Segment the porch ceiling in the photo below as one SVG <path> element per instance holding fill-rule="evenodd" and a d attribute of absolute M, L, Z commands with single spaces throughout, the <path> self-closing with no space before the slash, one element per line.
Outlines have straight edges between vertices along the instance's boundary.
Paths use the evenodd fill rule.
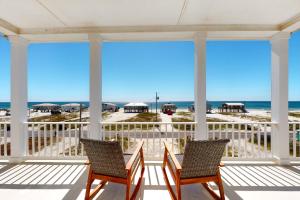
<path fill-rule="evenodd" d="M 127 0 L 21 0 L 0 0 L 0 32 L 9 35 L 16 34 L 20 34 L 33 41 L 80 41 L 87 40 L 87 33 L 102 33 L 105 40 L 164 40 L 187 39 L 192 38 L 193 32 L 198 31 L 208 31 L 208 39 L 267 39 L 279 31 L 284 31 L 293 32 L 300 28 L 300 0 L 253 0 L 249 1 L 233 0 Z"/>

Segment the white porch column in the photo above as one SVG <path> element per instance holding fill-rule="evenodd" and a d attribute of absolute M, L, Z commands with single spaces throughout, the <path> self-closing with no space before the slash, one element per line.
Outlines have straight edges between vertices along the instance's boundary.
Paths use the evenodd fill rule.
<path fill-rule="evenodd" d="M 11 44 L 11 155 L 10 162 L 20 162 L 26 154 L 27 142 L 27 130 L 24 124 L 27 120 L 27 58 L 27 52 L 28 42 L 24 39 L 18 36 L 8 36 Z"/>
<path fill-rule="evenodd" d="M 200 32 L 199 32 L 195 34 L 194 43 L 195 53 L 194 84 L 194 90 L 195 100 L 194 104 L 195 108 L 195 122 L 197 123 L 196 128 L 195 140 L 204 140 L 208 139 L 207 127 L 206 122 L 206 33 Z"/>
<path fill-rule="evenodd" d="M 89 37 L 90 45 L 90 95 L 89 93 L 90 99 L 89 111 L 90 115 L 90 125 L 89 129 L 90 133 L 89 137 L 92 139 L 98 139 L 96 140 L 102 139 L 101 129 L 100 128 L 100 124 L 102 116 L 102 57 L 101 59 L 102 53 L 101 51 L 102 47 L 102 40 L 99 35 L 95 34 L 91 34 L 87 37 Z"/>
<path fill-rule="evenodd" d="M 274 156 L 276 160 L 279 164 L 289 164 L 289 138 L 288 115 L 288 45 L 290 34 L 285 32 L 277 33 L 271 40 L 272 50 L 272 99 L 271 107 L 272 115 L 272 122 L 278 123 L 278 125 L 274 125 L 272 129 L 272 145 Z"/>

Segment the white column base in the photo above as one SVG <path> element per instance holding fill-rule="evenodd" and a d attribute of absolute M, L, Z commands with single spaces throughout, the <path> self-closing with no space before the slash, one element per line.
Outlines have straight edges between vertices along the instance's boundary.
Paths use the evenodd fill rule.
<path fill-rule="evenodd" d="M 11 156 L 10 158 L 9 156 L 8 162 L 14 164 L 15 163 L 16 164 L 24 162 L 26 160 L 25 157 L 15 157 Z"/>
<path fill-rule="evenodd" d="M 275 161 L 274 162 L 279 165 L 290 165 L 290 159 L 288 158 L 280 158 L 276 156 L 274 156 Z"/>

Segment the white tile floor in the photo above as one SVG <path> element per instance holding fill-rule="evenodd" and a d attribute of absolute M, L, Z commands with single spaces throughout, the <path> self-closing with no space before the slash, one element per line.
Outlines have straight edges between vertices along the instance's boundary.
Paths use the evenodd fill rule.
<path fill-rule="evenodd" d="M 86 176 L 86 166 L 78 162 L 47 162 L 28 162 L 23 164 L 13 165 L 6 163 L 0 163 L 0 199 L 45 200 L 62 200 L 84 199 Z M 287 167 L 279 166 L 269 163 L 242 163 L 234 162 L 226 163 L 225 161 L 226 166 L 222 169 L 223 182 L 225 190 L 226 198 L 235 200 L 246 199 L 281 199 L 285 198 L 300 199 L 300 164 L 293 164 Z M 170 197 L 165 185 L 161 170 L 161 163 L 146 163 L 146 168 L 142 187 L 137 199 L 149 200 L 157 199 L 168 200 Z M 116 199 L 124 199 L 125 187 L 121 185 L 109 183 L 99 194 L 95 199 L 105 199 L 109 200 Z M 183 199 L 211 199 L 208 193 L 198 184 L 182 187 L 182 195 Z"/>

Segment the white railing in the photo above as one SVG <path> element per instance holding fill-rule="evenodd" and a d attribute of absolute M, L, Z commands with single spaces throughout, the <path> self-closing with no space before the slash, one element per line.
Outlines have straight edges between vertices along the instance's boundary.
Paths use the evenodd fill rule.
<path fill-rule="evenodd" d="M 136 143 L 141 140 L 144 140 L 144 151 L 146 159 L 161 159 L 164 151 L 163 141 L 167 141 L 175 153 L 179 153 L 183 152 L 186 142 L 194 139 L 196 123 L 192 122 L 104 122 L 98 125 L 102 127 L 103 139 L 108 140 L 119 140 L 124 152 L 132 152 Z M 85 155 L 83 147 L 79 142 L 80 137 L 85 138 L 89 136 L 88 132 L 89 122 L 25 122 L 28 130 L 27 150 L 26 154 L 28 157 L 41 158 L 81 158 Z M 224 159 L 270 159 L 273 157 L 272 150 L 272 127 L 276 124 L 269 122 L 254 122 L 250 123 L 230 122 L 207 122 L 207 128 L 209 135 L 209 139 L 230 139 L 224 154 Z M 299 136 L 300 122 L 289 122 L 290 132 L 290 146 L 291 158 L 300 158 Z M 0 154 L 2 158 L 10 155 L 10 124 L 5 122 L 0 122 Z"/>
<path fill-rule="evenodd" d="M 0 122 L 0 157 L 5 157 L 10 156 L 10 150 L 11 152 L 10 143 L 10 123 L 8 122 Z"/>
<path fill-rule="evenodd" d="M 109 140 L 113 139 L 121 142 L 121 145 L 124 152 L 130 152 L 133 150 L 136 143 L 144 139 L 144 153 L 147 160 L 155 159 L 161 159 L 163 155 L 164 147 L 163 141 L 165 141 L 170 144 L 175 153 L 179 153 L 182 152 L 187 140 L 193 140 L 194 136 L 195 124 L 194 122 L 141 122 L 102 122 L 103 137 L 105 140 Z"/>
<path fill-rule="evenodd" d="M 36 157 L 61 157 L 65 158 L 70 157 L 80 157 L 84 156 L 84 152 L 83 145 L 79 143 L 80 137 L 88 137 L 88 122 L 27 122 L 28 134 L 27 153 L 26 151 L 27 156 Z"/>
<path fill-rule="evenodd" d="M 289 122 L 289 136 L 290 140 L 289 145 L 290 154 L 292 158 L 300 158 L 300 122 Z"/>
<path fill-rule="evenodd" d="M 229 139 L 230 141 L 226 147 L 223 158 L 228 159 L 269 159 L 273 158 L 271 141 L 272 137 L 272 127 L 276 123 L 268 122 L 251 122 L 247 123 L 235 122 L 208 122 L 207 125 L 208 127 L 209 139 Z"/>

